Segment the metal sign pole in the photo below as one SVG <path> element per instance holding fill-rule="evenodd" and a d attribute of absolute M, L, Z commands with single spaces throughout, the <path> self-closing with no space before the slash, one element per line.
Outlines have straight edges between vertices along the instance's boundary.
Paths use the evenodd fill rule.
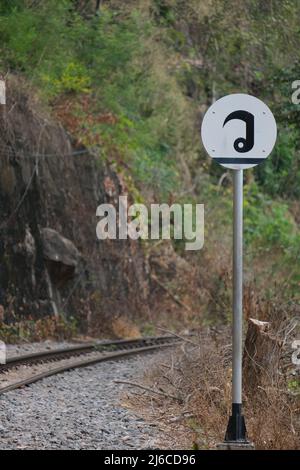
<path fill-rule="evenodd" d="M 270 155 L 275 144 L 277 135 L 277 128 L 275 118 L 267 105 L 257 98 L 246 94 L 238 93 L 225 96 L 214 102 L 206 112 L 201 125 L 201 134 L 204 147 L 211 158 L 223 167 L 233 170 L 233 182 L 234 186 L 233 195 L 233 316 L 232 339 L 232 414 L 229 419 L 224 443 L 217 446 L 221 449 L 244 449 L 255 448 L 246 438 L 246 431 L 245 422 L 242 412 L 242 368 L 243 336 L 242 332 L 243 322 L 243 189 L 243 170 L 252 168 L 261 163 Z"/>
<path fill-rule="evenodd" d="M 226 434 L 225 441 L 236 442 L 247 442 L 246 437 L 246 430 L 244 418 L 242 415 L 242 354 L 243 350 L 242 341 L 243 313 L 243 169 L 233 170 L 233 316 L 232 339 L 232 416 L 230 416 Z"/>
<path fill-rule="evenodd" d="M 233 332 L 232 355 L 232 404 L 242 404 L 242 331 L 243 287 L 243 169 L 233 171 L 233 259 Z"/>

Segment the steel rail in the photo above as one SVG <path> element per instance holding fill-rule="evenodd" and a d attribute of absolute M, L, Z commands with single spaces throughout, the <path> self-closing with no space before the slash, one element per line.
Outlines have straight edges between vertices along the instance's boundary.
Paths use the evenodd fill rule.
<path fill-rule="evenodd" d="M 31 376 L 27 378 L 20 381 L 15 382 L 4 387 L 0 388 L 0 396 L 5 393 L 37 382 L 45 378 L 61 373 L 78 368 L 86 367 L 92 365 L 94 365 L 98 363 L 116 360 L 132 355 L 150 352 L 154 350 L 175 346 L 178 343 L 173 336 L 174 341 L 171 342 L 154 344 L 147 346 L 129 349 L 103 355 L 103 354 L 96 357 L 80 360 L 74 361 L 71 363 L 60 366 L 55 368 L 51 368 L 40 373 Z"/>
<path fill-rule="evenodd" d="M 170 341 L 174 342 L 179 339 L 174 336 L 168 335 L 170 336 L 148 337 L 126 340 L 117 340 L 111 341 L 109 340 L 85 343 L 73 346 L 64 347 L 51 350 L 47 350 L 15 356 L 8 357 L 5 364 L 0 365 L 0 372 L 6 371 L 23 364 L 32 364 L 42 362 L 46 362 L 54 360 L 62 360 L 74 355 L 75 356 L 95 352 L 108 350 L 113 348 L 124 349 L 135 347 L 140 344 L 143 345 L 152 345 L 156 343 L 162 344 Z"/>

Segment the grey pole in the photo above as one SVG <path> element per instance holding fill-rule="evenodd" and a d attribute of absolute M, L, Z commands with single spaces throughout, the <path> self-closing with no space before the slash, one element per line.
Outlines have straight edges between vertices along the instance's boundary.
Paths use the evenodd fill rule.
<path fill-rule="evenodd" d="M 233 192 L 233 308 L 232 351 L 232 403 L 242 404 L 242 333 L 243 311 L 243 169 L 233 171 L 233 181 L 234 185 Z"/>
<path fill-rule="evenodd" d="M 242 413 L 242 337 L 243 315 L 243 170 L 233 170 L 233 315 L 232 338 L 232 415 L 230 416 L 225 438 L 225 441 L 230 442 L 247 443 L 245 422 Z"/>

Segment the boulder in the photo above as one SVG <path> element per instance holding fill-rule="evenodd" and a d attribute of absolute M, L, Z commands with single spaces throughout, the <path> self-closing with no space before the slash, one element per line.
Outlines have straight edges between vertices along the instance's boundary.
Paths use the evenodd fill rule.
<path fill-rule="evenodd" d="M 67 239 L 55 230 L 48 228 L 41 228 L 41 236 L 43 252 L 43 256 L 47 266 L 51 280 L 56 285 L 61 286 L 78 274 L 78 266 L 81 259 L 81 255 L 71 240 Z"/>

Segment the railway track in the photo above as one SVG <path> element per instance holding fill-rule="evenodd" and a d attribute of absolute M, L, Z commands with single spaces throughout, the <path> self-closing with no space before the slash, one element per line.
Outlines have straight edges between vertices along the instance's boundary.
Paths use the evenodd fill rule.
<path fill-rule="evenodd" d="M 39 366 L 43 365 L 43 370 L 31 374 L 25 378 L 13 380 L 12 382 L 2 386 L 0 381 L 0 395 L 36 382 L 50 376 L 55 375 L 73 369 L 88 366 L 107 361 L 116 360 L 133 355 L 145 353 L 160 349 L 167 348 L 178 344 L 179 338 L 172 336 L 160 336 L 156 337 L 148 337 L 130 340 L 102 341 L 81 344 L 69 347 L 10 357 L 8 358 L 6 364 L 0 365 L 0 379 L 5 377 L 12 371 L 18 372 L 19 368 L 23 366 Z"/>

